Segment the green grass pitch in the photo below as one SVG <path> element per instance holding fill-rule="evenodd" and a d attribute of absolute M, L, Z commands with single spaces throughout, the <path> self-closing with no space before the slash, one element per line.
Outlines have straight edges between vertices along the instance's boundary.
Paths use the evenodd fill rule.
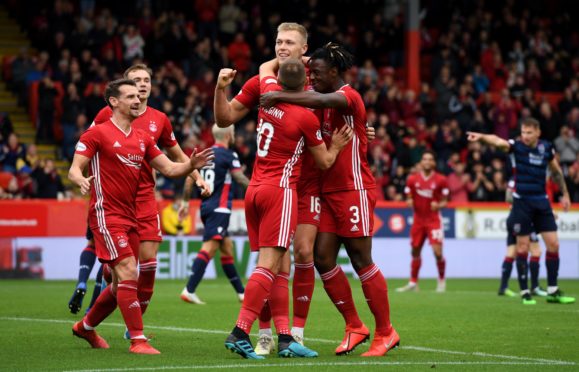
<path fill-rule="evenodd" d="M 448 291 L 442 295 L 434 292 L 435 280 L 423 280 L 419 293 L 396 293 L 393 289 L 405 283 L 401 280 L 389 280 L 392 321 L 401 336 L 401 347 L 382 358 L 363 358 L 359 355 L 368 348 L 369 343 L 360 346 L 351 356 L 335 357 L 333 351 L 343 336 L 343 320 L 329 300 L 318 280 L 305 335 L 307 345 L 321 353 L 317 359 L 282 359 L 272 355 L 264 361 L 248 361 L 226 350 L 223 345 L 224 339 L 236 320 L 239 304 L 229 283 L 224 280 L 208 280 L 201 283 L 197 293 L 208 304 L 200 306 L 187 304 L 178 299 L 184 281 L 158 281 L 152 302 L 144 319 L 146 335 L 153 335 L 152 344 L 163 353 L 157 357 L 128 354 L 128 342 L 122 338 L 124 326 L 118 310 L 97 329 L 112 347 L 107 350 L 92 350 L 85 341 L 72 336 L 71 327 L 82 316 L 69 314 L 67 304 L 75 283 L 68 281 L 20 281 L 4 280 L 0 282 L 0 371 L 46 371 L 213 370 L 217 369 L 238 370 L 304 370 L 311 367 L 318 371 L 350 370 L 425 370 L 433 368 L 447 370 L 579 370 L 579 304 L 565 305 L 548 304 L 541 298 L 536 306 L 523 306 L 518 298 L 504 298 L 496 295 L 498 280 L 450 279 L 447 284 Z M 360 316 L 372 330 L 374 325 L 357 280 L 351 281 Z M 562 280 L 560 286 L 570 295 L 579 295 L 579 280 Z M 88 304 L 92 290 L 89 286 L 84 306 Z M 512 279 L 511 288 L 517 284 Z M 257 333 L 257 323 L 252 330 Z"/>

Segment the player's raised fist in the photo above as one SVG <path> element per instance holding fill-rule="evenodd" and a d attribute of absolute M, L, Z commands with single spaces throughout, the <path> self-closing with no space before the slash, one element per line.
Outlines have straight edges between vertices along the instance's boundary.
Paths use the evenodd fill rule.
<path fill-rule="evenodd" d="M 198 153 L 196 148 L 191 155 L 190 160 L 192 167 L 196 169 L 200 169 L 206 166 L 211 165 L 214 159 L 214 153 L 212 149 L 208 148 Z"/>
<path fill-rule="evenodd" d="M 236 74 L 236 70 L 235 70 L 228 68 L 224 68 L 219 71 L 219 73 L 217 79 L 217 87 L 221 89 L 222 89 L 230 85 L 234 78 Z"/>
<path fill-rule="evenodd" d="M 478 141 L 482 139 L 483 134 L 475 132 L 467 132 L 467 137 L 468 141 L 474 142 Z"/>

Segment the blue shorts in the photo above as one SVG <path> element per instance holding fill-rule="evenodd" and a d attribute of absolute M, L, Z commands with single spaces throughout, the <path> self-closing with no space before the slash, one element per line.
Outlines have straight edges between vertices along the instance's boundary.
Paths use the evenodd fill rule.
<path fill-rule="evenodd" d="M 537 233 L 557 231 L 557 227 L 552 209 L 549 200 L 545 198 L 537 199 L 519 199 L 515 198 L 513 201 L 513 205 L 510 215 L 513 235 L 522 236 L 529 235 L 533 232 L 539 232 Z"/>
<path fill-rule="evenodd" d="M 507 246 L 516 245 L 516 235 L 513 231 L 513 227 L 512 210 L 511 211 L 508 217 L 506 222 L 507 230 Z M 530 241 L 533 242 L 537 242 L 539 241 L 538 234 L 536 231 L 532 231 L 530 235 Z"/>
<path fill-rule="evenodd" d="M 206 214 L 201 214 L 201 218 L 204 225 L 205 229 L 203 237 L 203 241 L 216 240 L 221 240 L 228 236 L 228 230 L 231 213 L 227 213 L 211 212 Z"/>

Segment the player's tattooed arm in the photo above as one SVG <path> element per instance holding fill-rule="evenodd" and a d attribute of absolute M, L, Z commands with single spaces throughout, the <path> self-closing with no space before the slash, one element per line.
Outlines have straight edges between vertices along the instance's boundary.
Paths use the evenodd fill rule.
<path fill-rule="evenodd" d="M 467 132 L 467 137 L 468 141 L 473 142 L 481 141 L 482 142 L 499 149 L 505 152 L 508 152 L 510 148 L 509 142 L 495 135 L 486 134 L 474 132 Z"/>
<path fill-rule="evenodd" d="M 349 105 L 346 98 L 343 94 L 332 92 L 334 93 L 320 93 L 312 91 L 288 92 L 284 91 L 276 91 L 263 94 L 260 97 L 260 105 L 266 108 L 271 107 L 277 103 L 284 102 L 311 108 L 345 108 Z"/>
<path fill-rule="evenodd" d="M 549 166 L 552 180 L 558 185 L 562 193 L 561 201 L 564 211 L 568 211 L 570 207 L 570 197 L 564 177 L 560 166 L 556 158 L 554 158 L 550 161 Z"/>
<path fill-rule="evenodd" d="M 250 181 L 241 170 L 237 170 L 239 171 L 235 171 L 231 172 L 232 178 L 245 190 L 248 186 Z"/>

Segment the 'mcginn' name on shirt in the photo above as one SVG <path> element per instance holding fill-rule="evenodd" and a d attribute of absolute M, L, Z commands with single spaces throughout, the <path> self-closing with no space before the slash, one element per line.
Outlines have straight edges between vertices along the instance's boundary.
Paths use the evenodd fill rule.
<path fill-rule="evenodd" d="M 285 114 L 285 112 L 284 111 L 274 107 L 270 107 L 272 108 L 263 109 L 264 112 L 277 118 L 281 120 Z"/>

